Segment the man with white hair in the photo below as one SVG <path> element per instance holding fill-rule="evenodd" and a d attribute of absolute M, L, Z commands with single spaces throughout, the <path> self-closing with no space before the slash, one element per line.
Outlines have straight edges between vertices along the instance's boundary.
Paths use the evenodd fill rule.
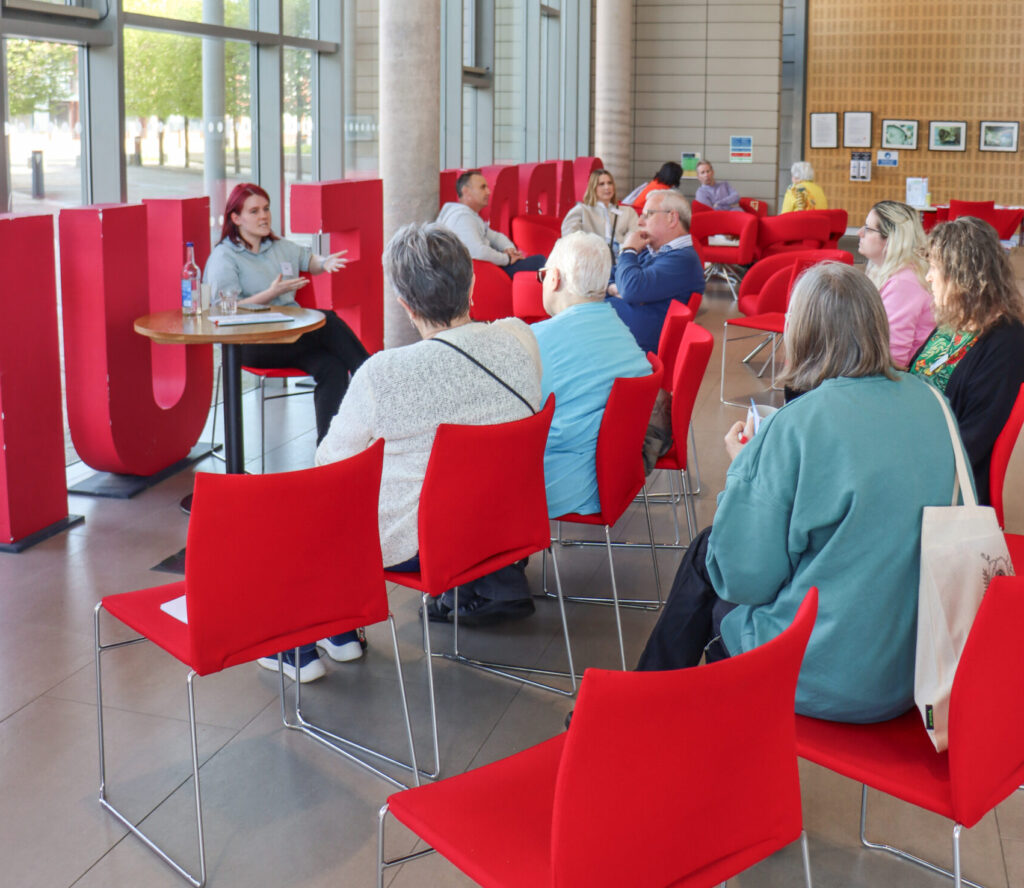
<path fill-rule="evenodd" d="M 651 366 L 630 332 L 604 297 L 611 266 L 611 255 L 603 238 L 593 233 L 576 232 L 558 240 L 539 276 L 542 280 L 544 308 L 553 317 L 531 326 L 540 350 L 542 365 L 542 401 L 552 392 L 555 396 L 555 410 L 545 453 L 545 475 L 549 513 L 553 518 L 570 512 L 593 514 L 600 510 L 597 485 L 595 457 L 598 432 L 614 378 L 648 376 Z"/>
<path fill-rule="evenodd" d="M 682 195 L 672 189 L 655 191 L 648 197 L 639 220 L 639 228 L 628 236 L 622 244 L 618 261 L 615 267 L 615 281 L 608 291 L 612 298 L 610 302 L 633 334 L 640 348 L 647 352 L 656 351 L 662 327 L 670 302 L 674 299 L 687 304 L 692 292 L 704 293 L 705 283 L 702 264 L 693 246 L 690 234 L 690 206 Z"/>

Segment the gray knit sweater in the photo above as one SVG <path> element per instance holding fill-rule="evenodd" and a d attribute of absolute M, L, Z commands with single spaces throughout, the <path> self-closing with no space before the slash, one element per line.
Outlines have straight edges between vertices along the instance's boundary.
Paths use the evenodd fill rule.
<path fill-rule="evenodd" d="M 437 426 L 442 423 L 489 424 L 521 419 L 530 413 L 521 401 L 465 357 L 444 344 L 428 340 L 374 354 L 356 371 L 344 400 L 315 456 L 318 466 L 359 453 L 378 438 L 386 439 L 379 511 L 379 526 L 384 564 L 390 567 L 418 554 L 418 507 L 419 495 Z M 533 407 L 539 408 L 541 367 L 537 344 L 527 325 L 516 319 L 507 319 L 490 324 L 470 323 L 442 333 L 441 337 L 459 346 L 521 394 Z"/>

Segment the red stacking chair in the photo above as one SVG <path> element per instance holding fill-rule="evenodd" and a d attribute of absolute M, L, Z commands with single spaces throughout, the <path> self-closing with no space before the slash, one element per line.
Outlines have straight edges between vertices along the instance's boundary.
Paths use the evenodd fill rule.
<path fill-rule="evenodd" d="M 724 277 L 735 299 L 737 296 L 736 285 L 741 278 L 730 266 L 745 266 L 753 263 L 757 237 L 758 219 L 752 214 L 727 211 L 708 211 L 694 216 L 691 220 L 691 234 L 695 248 L 704 266 L 705 281 L 714 276 Z M 737 239 L 737 243 L 725 245 L 710 245 L 709 238 L 721 236 Z"/>
<path fill-rule="evenodd" d="M 537 415 L 513 422 L 478 426 L 445 424 L 439 425 L 424 478 L 418 510 L 419 572 L 384 571 L 387 580 L 422 593 L 421 598 L 435 768 L 429 776 L 438 776 L 440 765 L 432 659 L 426 609 L 429 598 L 493 572 L 550 546 L 550 525 L 548 521 L 543 466 L 543 456 L 554 408 L 553 395 Z M 569 696 L 576 693 L 576 681 L 556 562 L 555 573 L 569 672 L 565 673 L 476 660 L 460 653 L 457 618 L 453 629 L 453 651 L 439 656 L 537 687 Z M 570 690 L 533 681 L 518 672 L 569 676 Z"/>
<path fill-rule="evenodd" d="M 763 258 L 781 252 L 812 249 L 823 249 L 828 242 L 830 226 L 828 219 L 806 211 L 763 217 L 758 223 L 756 257 Z"/>
<path fill-rule="evenodd" d="M 519 272 L 512 278 L 512 295 L 513 315 L 531 324 L 550 318 L 543 304 L 543 286 L 534 272 Z"/>
<path fill-rule="evenodd" d="M 896 719 L 874 724 L 845 724 L 797 716 L 797 748 L 801 757 L 863 784 L 860 838 L 865 847 L 886 851 L 953 878 L 956 888 L 968 880 L 961 878 L 959 839 L 962 828 L 970 828 L 1024 782 L 1024 720 L 1019 703 L 1024 697 L 1024 651 L 1018 638 L 1024 621 L 1024 577 L 997 577 L 989 585 L 969 634 L 954 678 L 949 708 L 949 743 L 947 752 L 937 754 L 916 708 Z M 953 820 L 953 873 L 889 845 L 875 843 L 866 838 L 867 786 Z"/>
<path fill-rule="evenodd" d="M 837 261 L 852 265 L 854 261 L 853 256 L 845 250 L 800 250 L 781 253 L 759 260 L 744 275 L 739 287 L 737 307 L 742 314 L 749 315 L 758 313 L 757 308 L 759 293 L 765 282 L 777 271 L 785 267 L 789 267 L 798 260 L 812 259 L 816 262 Z"/>
<path fill-rule="evenodd" d="M 563 888 L 705 888 L 722 883 L 799 838 L 807 888 L 811 885 L 806 835 L 803 831 L 793 712 L 797 676 L 816 613 L 817 593 L 811 589 L 790 627 L 769 643 L 741 655 L 698 668 L 671 671 L 625 673 L 588 669 L 568 731 L 522 752 L 449 779 L 392 795 L 378 814 L 378 888 L 383 888 L 383 870 L 435 850 L 484 888 L 558 887 Z M 383 856 L 387 811 L 432 847 L 390 861 Z"/>
<path fill-rule="evenodd" d="M 698 324 L 689 324 L 684 331 L 678 347 L 678 355 L 673 362 L 672 401 L 671 412 L 673 444 L 670 450 L 656 462 L 655 468 L 672 470 L 679 473 L 689 538 L 692 543 L 696 525 L 695 507 L 687 473 L 687 435 L 692 438 L 691 419 L 695 403 L 713 348 L 713 335 Z M 676 503 L 673 498 L 673 513 L 676 535 L 674 547 L 680 547 L 679 527 Z M 695 458 L 696 445 L 691 441 Z"/>
<path fill-rule="evenodd" d="M 473 268 L 475 279 L 471 295 L 470 316 L 477 321 L 491 321 L 513 316 L 512 281 L 508 274 L 500 267 L 490 262 L 479 260 L 473 260 Z"/>
<path fill-rule="evenodd" d="M 838 241 L 845 235 L 848 222 L 848 212 L 844 209 L 824 209 L 822 210 L 811 210 L 803 212 L 805 216 L 819 216 L 828 222 L 828 239 L 823 248 L 830 249 L 838 249 Z"/>
<path fill-rule="evenodd" d="M 103 598 L 95 608 L 94 623 L 100 774 L 100 804 L 182 876 L 197 886 L 205 884 L 206 868 L 200 794 L 200 773 L 193 683 L 194 678 L 387 619 L 390 624 L 410 765 L 360 746 L 306 720 L 301 711 L 301 682 L 295 682 L 294 721 L 285 716 L 284 672 L 279 669 L 284 726 L 304 732 L 397 786 L 404 786 L 361 756 L 366 754 L 409 770 L 419 782 L 396 636 L 385 590 L 377 517 L 384 441 L 379 441 L 363 453 L 338 463 L 302 471 L 264 475 L 197 474 L 189 530 L 184 581 Z M 107 798 L 101 659 L 105 652 L 149 639 L 191 669 L 186 678 L 200 877 L 192 876 Z M 105 610 L 140 635 L 125 641 L 101 643 L 101 612 Z M 262 516 L 274 523 L 272 543 L 253 539 L 252 526 L 243 516 Z"/>
<path fill-rule="evenodd" d="M 1024 218 L 1024 209 L 996 209 L 993 201 L 971 202 L 950 200 L 949 216 L 950 220 L 965 216 L 973 216 L 989 223 L 996 230 L 1000 240 L 1010 240 L 1018 231 Z"/>
<path fill-rule="evenodd" d="M 990 463 L 990 497 L 1000 525 L 1004 529 L 1011 559 L 1016 571 L 1024 576 L 1024 497 L 1021 492 L 1024 488 L 1024 437 L 1021 433 L 1024 422 L 1024 385 L 1022 385 L 1008 420 L 994 445 Z"/>
<path fill-rule="evenodd" d="M 710 212 L 714 212 L 714 208 L 710 206 L 695 200 L 691 202 L 691 217 L 696 215 Z"/>
<path fill-rule="evenodd" d="M 763 200 L 744 197 L 740 197 L 739 204 L 740 208 L 744 211 L 752 214 L 758 217 L 763 217 L 768 215 L 768 204 Z"/>
<path fill-rule="evenodd" d="M 520 251 L 526 255 L 540 254 L 546 257 L 550 254 L 551 250 L 561 235 L 561 223 L 556 215 L 519 215 L 512 219 L 512 240 Z"/>
<path fill-rule="evenodd" d="M 964 201 L 951 199 L 949 203 L 948 214 L 948 220 L 953 220 L 961 216 L 974 216 L 980 218 L 984 218 L 984 214 L 996 209 L 994 200 L 984 201 Z"/>
<path fill-rule="evenodd" d="M 660 335 L 657 354 L 663 368 L 662 388 L 671 393 L 672 389 L 673 371 L 676 357 L 683 334 L 688 324 L 694 320 L 694 314 L 688 304 L 674 299 L 669 305 Z"/>
<path fill-rule="evenodd" d="M 569 513 L 558 517 L 558 542 L 576 545 L 603 545 L 597 541 L 563 540 L 561 536 L 561 522 L 603 526 L 611 578 L 612 596 L 611 603 L 614 608 L 622 668 L 626 668 L 618 595 L 612 555 L 611 527 L 616 524 L 634 498 L 642 491 L 658 598 L 657 601 L 630 599 L 625 603 L 632 606 L 657 607 L 662 603 L 661 584 L 646 488 L 642 454 L 643 444 L 655 400 L 663 378 L 663 367 L 656 355 L 647 354 L 653 370 L 648 377 L 618 378 L 614 381 L 599 429 L 596 451 L 596 473 L 601 511 L 593 514 Z M 566 601 L 609 605 L 608 598 L 565 596 Z"/>

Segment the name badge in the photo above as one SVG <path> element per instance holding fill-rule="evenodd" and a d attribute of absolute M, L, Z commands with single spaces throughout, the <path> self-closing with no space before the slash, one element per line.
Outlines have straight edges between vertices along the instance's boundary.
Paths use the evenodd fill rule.
<path fill-rule="evenodd" d="M 289 262 L 282 262 L 280 268 L 281 266 L 281 273 L 286 277 L 294 277 L 295 273 L 294 266 Z"/>
<path fill-rule="evenodd" d="M 949 361 L 949 355 L 947 354 L 937 359 L 929 366 L 927 371 L 929 375 L 934 374 L 935 371 Z"/>

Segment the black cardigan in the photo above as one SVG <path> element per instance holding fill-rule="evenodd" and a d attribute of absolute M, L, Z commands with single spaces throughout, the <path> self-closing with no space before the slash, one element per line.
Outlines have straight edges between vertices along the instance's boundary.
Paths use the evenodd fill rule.
<path fill-rule="evenodd" d="M 970 348 L 951 375 L 945 392 L 958 423 L 960 434 L 973 470 L 979 503 L 990 504 L 990 463 L 993 446 L 1008 419 L 1024 378 L 1024 326 L 1018 321 L 1004 321 L 989 330 Z M 911 360 L 911 367 L 918 358 L 916 354 Z"/>

